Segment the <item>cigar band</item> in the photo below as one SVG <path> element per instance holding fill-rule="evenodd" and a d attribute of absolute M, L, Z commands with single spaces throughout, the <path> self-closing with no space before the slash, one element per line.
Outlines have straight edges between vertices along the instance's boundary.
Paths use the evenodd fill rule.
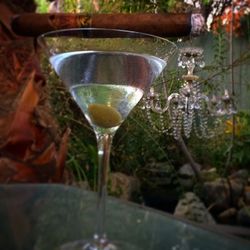
<path fill-rule="evenodd" d="M 192 13 L 191 16 L 191 35 L 197 36 L 201 34 L 201 33 L 205 31 L 205 21 L 204 16 L 200 13 Z"/>

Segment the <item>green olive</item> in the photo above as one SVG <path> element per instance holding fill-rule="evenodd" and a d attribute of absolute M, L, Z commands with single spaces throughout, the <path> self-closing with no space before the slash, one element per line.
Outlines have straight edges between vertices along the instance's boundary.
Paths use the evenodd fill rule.
<path fill-rule="evenodd" d="M 117 126 L 122 122 L 122 117 L 120 113 L 114 108 L 111 106 L 106 105 L 102 104 L 93 103 L 88 106 L 88 111 L 91 119 L 94 124 L 101 127 L 105 128 L 109 128 Z"/>

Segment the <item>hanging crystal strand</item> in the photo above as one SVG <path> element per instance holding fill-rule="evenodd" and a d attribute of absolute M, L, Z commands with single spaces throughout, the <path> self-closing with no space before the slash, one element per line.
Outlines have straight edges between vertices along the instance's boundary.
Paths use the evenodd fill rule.
<path fill-rule="evenodd" d="M 208 117 L 211 118 L 212 124 L 208 130 L 208 138 L 215 136 L 215 130 L 217 135 L 218 132 L 219 134 L 218 130 L 221 126 L 222 129 L 222 117 L 225 116 L 225 112 L 224 111 L 222 98 L 218 98 L 214 94 L 210 100 L 206 97 L 207 98 L 206 102 L 208 107 L 207 109 L 209 114 Z M 222 130 L 221 132 L 223 132 Z"/>
<path fill-rule="evenodd" d="M 225 88 L 224 93 L 220 98 L 216 98 L 214 95 L 212 99 L 211 100 L 211 106 L 213 110 L 215 116 L 219 117 L 222 116 L 229 116 L 233 115 L 237 113 L 237 110 L 236 110 L 233 98 L 229 94 L 228 90 L 226 89 Z"/>
<path fill-rule="evenodd" d="M 211 125 L 211 128 L 209 127 L 208 122 L 208 117 L 204 117 L 206 118 L 206 132 L 204 136 L 205 138 L 209 139 L 214 137 L 215 135 L 215 129 L 214 131 L 215 127 Z"/>
<path fill-rule="evenodd" d="M 201 90 L 199 81 L 194 83 L 196 95 L 194 103 L 194 108 L 195 112 L 194 119 L 194 131 L 196 135 L 198 138 L 202 138 L 204 134 L 203 124 L 202 113 L 204 112 L 204 108 L 207 112 L 207 104 L 208 98 L 204 95 L 201 94 Z"/>
<path fill-rule="evenodd" d="M 164 72 L 162 73 L 162 77 L 163 83 L 162 81 L 163 87 L 163 94 L 165 106 L 160 114 L 160 123 L 162 132 L 167 134 L 168 135 L 172 135 L 171 131 L 171 125 L 165 123 L 168 121 L 169 122 L 170 120 L 170 116 L 168 111 L 169 109 L 168 96 L 167 83 L 168 83 L 165 77 Z M 166 114 L 165 117 L 166 116 L 164 120 L 164 113 Z M 163 121 L 165 120 L 166 122 Z"/>
<path fill-rule="evenodd" d="M 183 111 L 177 108 L 176 109 L 172 111 L 172 116 L 171 114 L 172 122 L 172 132 L 174 139 L 178 140 L 181 136 L 182 128 L 182 123 Z"/>
<path fill-rule="evenodd" d="M 168 112 L 170 120 L 170 127 L 172 134 L 175 139 L 178 139 L 179 137 L 179 131 L 182 129 L 178 130 L 177 126 L 178 122 L 177 122 L 179 118 L 178 119 L 179 114 L 178 113 L 180 104 L 179 103 L 180 98 L 180 94 L 176 93 L 172 93 L 168 98 L 167 100 L 168 104 Z"/>
<path fill-rule="evenodd" d="M 199 114 L 196 113 L 195 116 L 195 122 L 193 128 L 195 134 L 200 140 L 202 137 L 202 135 L 198 127 L 197 120 L 199 120 Z"/>
<path fill-rule="evenodd" d="M 179 107 L 183 109 L 183 129 L 184 135 L 188 138 L 190 137 L 191 129 L 192 129 L 193 113 L 193 90 L 192 81 L 189 80 L 184 82 L 183 86 L 180 90 L 181 100 L 183 100 L 184 104 L 184 105 L 182 108 L 179 104 Z M 187 75 L 186 75 L 182 77 L 184 78 L 183 79 L 187 78 Z"/>
<path fill-rule="evenodd" d="M 151 127 L 152 128 L 158 132 L 161 132 L 159 131 L 158 131 L 157 127 L 156 127 L 154 122 L 153 122 L 150 109 L 146 109 L 146 113 L 147 119 L 148 120 Z"/>
<path fill-rule="evenodd" d="M 162 73 L 163 87 L 163 95 L 166 101 L 167 101 L 168 97 L 168 93 L 167 86 L 168 83 L 165 77 L 164 72 Z"/>
<path fill-rule="evenodd" d="M 143 108 L 146 112 L 146 116 L 148 121 L 152 129 L 153 128 L 156 132 L 160 133 L 164 133 L 169 134 L 169 128 L 167 128 L 164 122 L 164 119 L 163 112 L 160 112 L 159 115 L 159 125 L 157 126 L 156 122 L 152 117 L 152 106 L 154 106 L 153 101 L 154 96 L 155 98 L 155 93 L 152 88 L 151 91 L 146 97 L 143 97 L 143 103 L 142 110 Z M 155 110 L 159 110 L 160 109 L 159 105 L 157 109 L 156 107 Z"/>
<path fill-rule="evenodd" d="M 168 105 L 167 100 L 167 91 L 166 89 L 164 75 L 162 75 L 163 83 L 162 81 L 163 87 L 162 86 L 163 91 L 163 95 L 165 102 L 164 101 L 165 105 L 166 106 L 162 107 L 162 103 L 161 96 L 159 93 L 155 92 L 154 88 L 152 86 L 150 89 L 148 97 L 149 103 L 149 110 L 150 114 L 148 114 L 148 118 L 150 115 L 151 126 L 152 124 L 153 129 L 157 131 L 157 132 L 166 133 L 168 134 L 169 133 L 169 129 L 164 121 L 164 117 L 163 114 L 165 113 L 167 114 Z M 151 116 L 151 111 L 155 113 L 159 114 L 159 119 L 156 120 L 160 123 L 158 125 L 156 121 L 154 123 L 153 120 Z M 167 118 L 166 121 L 168 120 Z"/>
<path fill-rule="evenodd" d="M 154 112 L 159 113 L 159 114 L 163 112 L 161 105 L 160 95 L 157 93 L 155 93 L 155 104 L 151 106 L 151 108 Z"/>
<path fill-rule="evenodd" d="M 198 111 L 200 112 L 196 112 L 195 121 L 193 128 L 194 128 L 194 131 L 197 137 L 201 139 L 202 138 L 203 138 L 205 134 L 204 121 L 202 113 L 202 111 Z"/>
<path fill-rule="evenodd" d="M 183 119 L 183 125 L 184 135 L 188 138 L 189 138 L 191 133 L 193 121 L 194 110 L 190 109 L 189 110 L 188 112 L 184 112 Z"/>
<path fill-rule="evenodd" d="M 150 125 L 152 129 L 159 133 L 165 133 L 169 135 L 171 135 L 171 132 L 170 132 L 168 127 L 166 126 L 164 122 L 165 118 L 163 115 L 164 114 L 159 114 L 159 125 L 157 126 L 155 121 L 153 121 L 152 117 L 151 112 L 150 110 L 146 110 L 146 112 L 147 120 L 148 120 Z"/>
<path fill-rule="evenodd" d="M 144 105 L 143 107 L 146 111 L 147 120 L 148 120 L 150 125 L 154 130 L 158 131 L 157 127 L 156 127 L 154 122 L 153 121 L 151 114 L 151 100 L 153 96 L 152 97 L 152 93 L 150 93 L 145 97 L 143 97 Z"/>
<path fill-rule="evenodd" d="M 200 125 L 202 136 L 202 137 L 207 138 L 208 136 L 208 120 L 207 116 L 204 115 L 204 112 L 201 111 L 199 114 L 200 114 Z"/>
<path fill-rule="evenodd" d="M 153 112 L 161 114 L 166 112 L 168 108 L 167 97 L 165 93 L 164 92 L 164 86 L 163 89 L 163 96 L 165 100 L 165 102 L 166 102 L 164 107 L 162 109 L 162 105 L 161 96 L 160 94 L 155 92 L 155 91 L 152 86 L 152 88 L 150 90 L 151 103 L 150 106 L 151 104 L 151 109 Z"/>
<path fill-rule="evenodd" d="M 196 128 L 196 135 L 201 137 L 209 139 L 210 138 L 214 136 L 214 130 L 213 132 L 211 128 L 210 130 L 208 123 L 208 119 L 209 117 L 207 113 L 204 112 L 207 110 L 201 110 L 198 114 L 198 118 L 200 122 L 199 123 L 199 128 L 200 132 L 199 134 L 197 126 Z"/>
<path fill-rule="evenodd" d="M 209 105 L 209 109 L 211 116 L 215 117 L 215 118 L 219 117 L 223 115 L 223 110 L 221 98 L 217 96 L 213 95 L 211 99 L 210 100 Z"/>
<path fill-rule="evenodd" d="M 201 85 L 198 81 L 194 81 L 192 84 L 193 88 L 191 89 L 193 89 L 193 93 L 194 97 L 197 97 L 195 98 L 200 99 L 201 93 Z"/>
<path fill-rule="evenodd" d="M 194 117 L 194 120 L 193 129 L 196 136 L 201 139 L 203 136 L 201 125 L 201 120 L 202 120 L 201 116 L 201 112 L 200 110 L 196 110 Z"/>
<path fill-rule="evenodd" d="M 170 129 L 164 121 L 168 120 L 167 118 L 166 120 L 164 116 L 162 112 L 159 117 L 160 125 L 160 130 L 163 134 L 164 133 L 168 135 L 172 135 L 172 132 L 171 134 Z"/>

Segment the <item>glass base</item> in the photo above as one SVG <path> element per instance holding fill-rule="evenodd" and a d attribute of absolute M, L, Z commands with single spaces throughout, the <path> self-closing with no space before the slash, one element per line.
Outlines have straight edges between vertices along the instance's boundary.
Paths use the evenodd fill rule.
<path fill-rule="evenodd" d="M 66 243 L 58 248 L 60 249 L 58 250 L 140 250 L 140 248 L 133 245 L 125 242 L 117 241 L 111 243 L 106 241 L 105 244 L 99 243 L 97 243 L 93 240 L 88 241 L 86 240 L 80 240 L 78 241 L 77 241 Z"/>

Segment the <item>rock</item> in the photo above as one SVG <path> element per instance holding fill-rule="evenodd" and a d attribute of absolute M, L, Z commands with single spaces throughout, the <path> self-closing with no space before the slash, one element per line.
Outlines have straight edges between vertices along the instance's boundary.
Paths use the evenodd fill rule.
<path fill-rule="evenodd" d="M 207 170 L 207 169 L 201 171 L 201 176 L 203 181 L 213 181 L 218 178 L 219 178 L 219 174 L 217 173 L 217 169 L 215 168 L 211 168 Z"/>
<path fill-rule="evenodd" d="M 83 189 L 88 190 L 90 190 L 90 187 L 88 182 L 86 181 L 73 181 L 70 185 Z"/>
<path fill-rule="evenodd" d="M 230 185 L 231 197 L 232 200 L 230 201 L 235 205 L 237 205 L 240 198 L 243 197 L 245 189 L 244 184 L 245 183 L 243 183 L 238 180 L 230 180 L 229 183 Z"/>
<path fill-rule="evenodd" d="M 237 218 L 237 222 L 239 225 L 246 226 L 250 227 L 250 206 L 246 206 L 242 208 L 238 211 Z"/>
<path fill-rule="evenodd" d="M 204 197 L 206 197 L 206 203 L 210 205 L 216 206 L 218 209 L 222 211 L 230 207 L 230 192 L 228 183 L 226 179 L 222 178 L 219 178 L 211 182 L 205 182 L 203 186 L 203 189 Z"/>
<path fill-rule="evenodd" d="M 194 185 L 194 179 L 192 178 L 179 178 L 179 182 L 181 186 L 187 190 L 190 190 Z"/>
<path fill-rule="evenodd" d="M 181 176 L 190 177 L 194 177 L 195 175 L 195 174 L 192 167 L 188 162 L 187 164 L 185 164 L 179 169 L 178 174 Z M 197 167 L 197 171 L 200 172 L 201 168 L 201 166 L 197 164 L 196 163 Z"/>
<path fill-rule="evenodd" d="M 250 186 L 246 186 L 244 192 L 244 200 L 246 204 L 246 205 L 250 205 Z"/>
<path fill-rule="evenodd" d="M 184 188 L 189 189 L 193 187 L 195 179 L 195 174 L 193 170 L 193 169 L 190 164 L 184 164 L 179 170 L 178 172 L 179 180 L 180 183 Z M 197 169 L 200 173 L 201 166 L 197 164 Z"/>
<path fill-rule="evenodd" d="M 110 194 L 118 197 L 124 200 L 131 200 L 133 193 L 139 193 L 139 187 L 140 189 L 139 181 L 137 178 L 125 175 L 125 174 L 118 172 L 114 172 L 116 173 L 111 173 L 109 177 L 110 178 L 109 181 L 110 182 L 109 191 Z"/>
<path fill-rule="evenodd" d="M 177 177 L 176 176 L 175 170 L 173 166 L 166 162 L 158 162 L 150 161 L 144 168 L 140 168 L 137 172 L 137 176 L 141 181 L 143 186 L 145 184 L 154 187 L 159 186 L 157 187 L 162 186 L 173 185 L 173 183 Z"/>
<path fill-rule="evenodd" d="M 211 215 L 207 210 L 205 206 L 201 201 L 195 194 L 191 192 L 187 192 L 182 199 L 180 199 L 175 209 L 174 214 L 176 216 L 185 218 L 196 222 L 210 224 L 214 224 L 216 223 L 212 216 Z"/>
<path fill-rule="evenodd" d="M 238 205 L 239 200 L 244 194 L 244 184 L 238 181 L 234 180 L 230 180 L 223 178 L 217 178 L 217 179 L 211 182 L 205 182 L 204 185 L 204 191 L 203 189 L 206 198 L 206 202 L 224 210 L 232 206 L 233 205 Z"/>
<path fill-rule="evenodd" d="M 229 176 L 230 181 L 231 180 L 234 180 L 239 182 L 245 185 L 247 185 L 248 181 L 248 171 L 246 169 L 242 169 L 238 171 Z"/>
<path fill-rule="evenodd" d="M 232 208 L 227 209 L 219 214 L 218 217 L 219 222 L 222 223 L 227 224 L 231 224 L 234 220 L 235 222 L 235 218 L 237 214 L 237 209 L 232 207 Z"/>

